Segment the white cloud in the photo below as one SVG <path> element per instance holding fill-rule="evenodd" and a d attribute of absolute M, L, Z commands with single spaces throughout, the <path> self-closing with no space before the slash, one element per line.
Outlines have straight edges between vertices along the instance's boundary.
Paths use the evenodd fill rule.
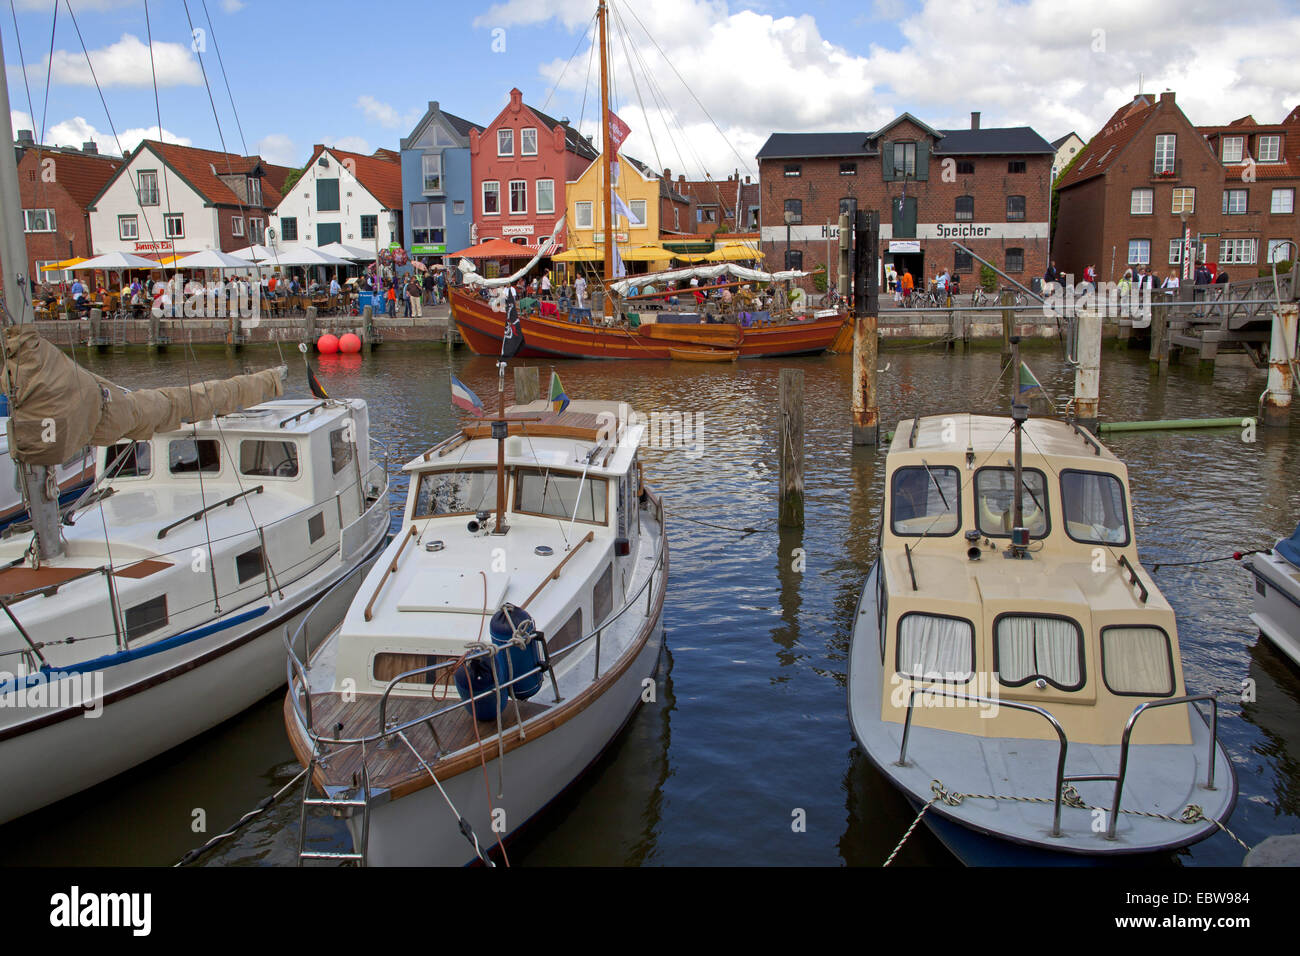
<path fill-rule="evenodd" d="M 228 14 L 233 14 L 242 10 L 247 5 L 241 0 L 221 0 L 221 9 Z"/>
<path fill-rule="evenodd" d="M 302 163 L 306 158 L 299 155 L 292 139 L 285 134 L 271 134 L 258 141 L 255 147 L 257 153 L 266 161 L 277 165 L 296 166 Z"/>
<path fill-rule="evenodd" d="M 94 74 L 81 51 L 55 50 L 50 71 L 52 84 L 93 86 L 96 79 L 101 87 L 151 87 L 154 82 L 153 70 L 157 72 L 157 86 L 162 87 L 192 85 L 203 85 L 202 73 L 189 44 L 156 41 L 152 44 L 154 65 L 150 67 L 150 47 L 133 34 L 124 34 L 117 42 L 89 53 Z M 27 70 L 33 82 L 43 84 L 50 60 L 47 56 L 38 64 L 30 65 Z"/>
<path fill-rule="evenodd" d="M 372 153 L 372 149 L 368 143 L 363 137 L 355 136 L 338 136 L 334 137 L 328 137 L 323 141 L 327 147 L 332 147 L 345 151 L 368 155 Z"/>
<path fill-rule="evenodd" d="M 190 138 L 179 136 L 164 128 L 160 137 L 158 126 L 120 130 L 116 141 L 110 131 L 102 131 L 93 126 L 83 117 L 77 116 L 59 122 L 46 131 L 41 145 L 80 148 L 87 142 L 95 142 L 100 153 L 119 156 L 118 143 L 120 139 L 122 151 L 128 153 L 144 139 L 158 140 L 188 146 L 194 144 Z M 18 129 L 35 129 L 28 114 L 17 111 L 11 111 L 11 120 L 15 134 Z M 35 131 L 35 138 L 40 139 L 39 131 Z"/>
<path fill-rule="evenodd" d="M 384 127 L 410 130 L 424 115 L 424 110 L 415 110 L 404 115 L 391 105 L 381 101 L 370 95 L 366 94 L 358 97 L 356 106 L 363 111 L 369 121 Z"/>

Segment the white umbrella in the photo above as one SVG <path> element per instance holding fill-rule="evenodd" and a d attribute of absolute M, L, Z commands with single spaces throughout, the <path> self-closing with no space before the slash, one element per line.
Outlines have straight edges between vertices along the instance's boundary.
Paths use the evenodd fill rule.
<path fill-rule="evenodd" d="M 372 250 L 368 250 L 360 247 L 346 245 L 340 242 L 332 242 L 316 248 L 323 253 L 350 260 L 365 261 L 377 259 L 376 253 Z"/>
<path fill-rule="evenodd" d="M 276 261 L 277 255 L 273 250 L 261 244 L 256 244 L 237 250 L 230 254 L 249 262 L 262 262 L 268 260 Z"/>
<path fill-rule="evenodd" d="M 159 262 L 153 260 L 127 253 L 113 252 L 89 259 L 72 267 L 75 270 L 93 270 L 116 271 L 128 269 L 159 269 L 163 268 Z"/>
<path fill-rule="evenodd" d="M 174 268 L 193 269 L 247 269 L 250 265 L 250 260 L 218 250 L 205 250 L 180 259 L 173 264 Z"/>
<path fill-rule="evenodd" d="M 280 247 L 277 251 L 274 260 L 276 264 L 288 266 L 327 266 L 352 265 L 353 263 L 347 259 L 332 255 L 315 247 L 303 245 Z"/>

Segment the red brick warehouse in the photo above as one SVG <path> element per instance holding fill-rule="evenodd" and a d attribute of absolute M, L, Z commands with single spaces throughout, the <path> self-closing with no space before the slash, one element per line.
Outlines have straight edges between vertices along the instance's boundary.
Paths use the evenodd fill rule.
<path fill-rule="evenodd" d="M 932 278 L 945 269 L 962 274 L 964 289 L 973 289 L 980 265 L 951 244 L 955 239 L 1029 287 L 1048 265 L 1051 171 L 1055 151 L 1043 137 L 1029 127 L 981 128 L 979 113 L 972 113 L 970 129 L 934 130 L 906 112 L 876 132 L 773 134 L 759 152 L 761 245 L 771 268 L 785 264 L 788 234 L 792 267 L 810 271 L 825 266 L 832 285 L 838 277 L 838 216 L 852 205 L 880 213 L 880 258 L 876 268 L 883 289 L 888 269 L 910 269 L 920 288 L 922 277 Z"/>

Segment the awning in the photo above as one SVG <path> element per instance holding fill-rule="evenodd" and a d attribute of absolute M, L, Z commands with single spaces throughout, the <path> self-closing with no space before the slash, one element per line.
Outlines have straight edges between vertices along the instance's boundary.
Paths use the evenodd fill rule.
<path fill-rule="evenodd" d="M 87 260 L 83 257 L 73 257 L 62 261 L 48 264 L 42 268 L 43 272 L 61 271 L 71 269 Z"/>
<path fill-rule="evenodd" d="M 625 252 L 620 251 L 621 257 L 625 261 L 667 262 L 676 257 L 676 253 L 665 249 L 661 246 L 651 243 L 647 243 L 635 247 Z"/>
<path fill-rule="evenodd" d="M 553 256 L 552 260 L 558 262 L 588 262 L 603 261 L 604 255 L 603 248 L 585 247 L 578 247 Z"/>
<path fill-rule="evenodd" d="M 491 239 L 451 254 L 452 258 L 489 259 L 531 258 L 537 255 L 540 250 L 539 246 L 515 243 L 502 239 Z"/>

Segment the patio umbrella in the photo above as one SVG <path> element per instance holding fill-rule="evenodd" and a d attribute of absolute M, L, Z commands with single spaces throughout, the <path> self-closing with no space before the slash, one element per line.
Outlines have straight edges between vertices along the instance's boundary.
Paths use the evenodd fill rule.
<path fill-rule="evenodd" d="M 285 266 L 327 266 L 350 265 L 353 264 L 347 259 L 332 255 L 319 248 L 305 245 L 279 247 L 273 259 L 275 264 Z"/>
<path fill-rule="evenodd" d="M 250 262 L 277 261 L 277 252 L 261 244 L 254 244 L 234 251 L 230 254 Z"/>
<path fill-rule="evenodd" d="M 729 242 L 710 253 L 704 258 L 708 261 L 718 262 L 733 261 L 755 261 L 764 259 L 763 254 L 755 247 L 745 243 L 737 242 Z"/>
<path fill-rule="evenodd" d="M 452 258 L 486 259 L 533 258 L 538 252 L 539 247 L 515 243 L 502 239 L 490 239 L 476 245 L 451 254 Z"/>
<path fill-rule="evenodd" d="M 173 263 L 177 269 L 247 269 L 250 264 L 249 260 L 218 250 L 208 249 L 182 258 Z"/>
<path fill-rule="evenodd" d="M 352 246 L 339 242 L 331 242 L 316 248 L 323 253 L 347 260 L 364 261 L 369 261 L 377 258 L 375 251 L 356 246 Z"/>
<path fill-rule="evenodd" d="M 150 270 L 160 268 L 160 264 L 154 260 L 131 254 L 118 252 L 113 252 L 82 261 L 72 268 L 76 270 L 91 270 L 118 271 L 130 269 L 145 269 Z"/>
<path fill-rule="evenodd" d="M 603 249 L 592 247 L 578 247 L 558 254 L 552 257 L 553 261 L 562 262 L 589 262 L 602 261 L 604 256 Z"/>
<path fill-rule="evenodd" d="M 675 254 L 661 247 L 651 243 L 647 243 L 633 248 L 621 254 L 623 261 L 667 262 L 675 258 Z"/>
<path fill-rule="evenodd" d="M 86 261 L 84 257 L 74 257 L 61 261 L 48 264 L 42 268 L 42 272 L 61 271 L 71 269 Z"/>

